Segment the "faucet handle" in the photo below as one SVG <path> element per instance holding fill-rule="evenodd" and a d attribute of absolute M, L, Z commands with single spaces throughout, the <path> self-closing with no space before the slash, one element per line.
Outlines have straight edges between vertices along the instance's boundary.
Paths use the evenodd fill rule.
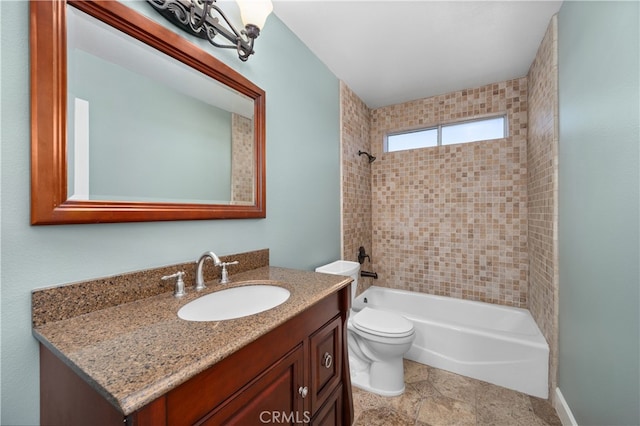
<path fill-rule="evenodd" d="M 230 265 L 234 265 L 239 263 L 239 261 L 235 261 L 231 262 L 221 262 L 218 266 L 222 266 L 221 277 L 219 283 L 221 284 L 225 284 L 230 282 L 228 275 L 228 272 L 226 267 Z"/>
<path fill-rule="evenodd" d="M 182 270 L 173 274 L 161 277 L 162 280 L 168 280 L 174 278 L 176 278 L 174 293 L 174 297 L 181 297 L 185 295 L 185 287 L 184 283 L 183 278 L 185 274 Z"/>

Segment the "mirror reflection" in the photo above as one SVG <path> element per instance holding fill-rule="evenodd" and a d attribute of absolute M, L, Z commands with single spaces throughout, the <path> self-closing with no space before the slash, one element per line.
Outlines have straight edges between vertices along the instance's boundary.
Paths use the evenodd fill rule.
<path fill-rule="evenodd" d="M 69 200 L 135 201 L 253 205 L 255 192 L 253 100 L 139 41 L 72 7 L 67 7 L 67 191 Z"/>

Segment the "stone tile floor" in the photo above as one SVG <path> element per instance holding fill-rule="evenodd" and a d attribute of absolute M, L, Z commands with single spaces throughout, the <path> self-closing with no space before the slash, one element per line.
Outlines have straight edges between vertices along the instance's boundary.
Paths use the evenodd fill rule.
<path fill-rule="evenodd" d="M 434 368 L 411 361 L 404 360 L 406 390 L 403 395 L 396 397 L 383 397 L 353 387 L 354 413 L 354 426 L 402 426 L 406 425 L 427 426 L 442 426 L 446 425 L 459 426 L 467 425 L 480 426 L 490 425 L 503 426 L 562 426 L 554 409 L 548 401 L 484 382 Z"/>

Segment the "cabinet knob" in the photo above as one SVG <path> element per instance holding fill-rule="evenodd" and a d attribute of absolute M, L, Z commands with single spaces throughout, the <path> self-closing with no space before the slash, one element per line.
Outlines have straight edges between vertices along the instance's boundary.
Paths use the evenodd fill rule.
<path fill-rule="evenodd" d="M 298 391 L 302 398 L 305 398 L 307 396 L 308 392 L 308 388 L 306 386 L 304 387 L 299 387 Z"/>
<path fill-rule="evenodd" d="M 327 352 L 325 352 L 323 356 L 322 364 L 325 368 L 329 369 L 332 365 L 332 356 Z"/>

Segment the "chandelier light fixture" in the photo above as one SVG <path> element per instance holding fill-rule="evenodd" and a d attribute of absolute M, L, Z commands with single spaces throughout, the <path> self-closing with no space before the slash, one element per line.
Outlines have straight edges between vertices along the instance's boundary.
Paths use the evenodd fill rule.
<path fill-rule="evenodd" d="M 156 10 L 171 22 L 183 30 L 197 37 L 208 40 L 214 47 L 236 49 L 240 60 L 245 61 L 254 53 L 254 43 L 269 14 L 274 9 L 270 0 L 236 0 L 239 6 L 244 28 L 238 31 L 216 3 L 216 0 L 147 0 Z"/>

